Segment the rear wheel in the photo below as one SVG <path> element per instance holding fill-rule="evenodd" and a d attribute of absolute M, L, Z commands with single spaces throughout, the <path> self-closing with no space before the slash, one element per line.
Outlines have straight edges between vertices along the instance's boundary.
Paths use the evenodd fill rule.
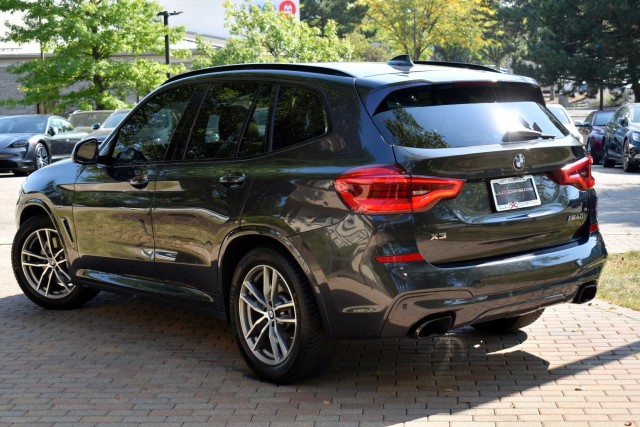
<path fill-rule="evenodd" d="M 25 295 L 35 303 L 45 308 L 52 309 L 69 309 L 78 307 L 97 295 L 98 291 L 73 284 L 69 275 L 66 254 L 60 237 L 57 231 L 49 219 L 41 216 L 37 216 L 25 221 L 20 227 L 14 239 L 11 256 L 13 270 L 18 283 Z"/>
<path fill-rule="evenodd" d="M 279 383 L 287 383 L 320 373 L 329 361 L 332 348 L 332 344 L 324 332 L 312 290 L 299 266 L 284 252 L 278 249 L 266 246 L 255 248 L 243 257 L 234 274 L 230 299 L 231 319 L 240 351 L 251 368 L 261 377 L 267 380 Z"/>
<path fill-rule="evenodd" d="M 623 170 L 626 172 L 636 172 L 638 169 L 638 165 L 630 156 L 630 150 L 628 141 L 625 141 L 624 147 L 623 150 Z"/>
<path fill-rule="evenodd" d="M 474 324 L 472 326 L 479 331 L 491 333 L 497 333 L 514 332 L 535 322 L 543 313 L 545 309 L 539 309 L 539 310 L 519 316 L 497 319 L 485 322 Z"/>

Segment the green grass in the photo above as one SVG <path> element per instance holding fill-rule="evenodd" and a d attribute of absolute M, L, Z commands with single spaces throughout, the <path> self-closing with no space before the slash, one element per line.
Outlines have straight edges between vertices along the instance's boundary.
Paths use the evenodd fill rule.
<path fill-rule="evenodd" d="M 640 311 L 640 252 L 635 251 L 619 254 L 610 254 L 598 284 L 597 298 L 599 298 L 614 304 Z"/>

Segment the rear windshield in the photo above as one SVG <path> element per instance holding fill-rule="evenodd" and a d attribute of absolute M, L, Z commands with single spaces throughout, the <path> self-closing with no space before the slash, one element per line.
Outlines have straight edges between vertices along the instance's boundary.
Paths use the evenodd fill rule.
<path fill-rule="evenodd" d="M 569 134 L 555 117 L 537 102 L 536 95 L 529 86 L 510 84 L 467 83 L 460 85 L 432 85 L 403 89 L 389 94 L 378 107 L 373 117 L 378 128 L 389 141 L 397 145 L 420 148 L 442 148 L 497 144 L 522 140 L 544 139 L 551 141 L 555 138 L 561 138 Z"/>

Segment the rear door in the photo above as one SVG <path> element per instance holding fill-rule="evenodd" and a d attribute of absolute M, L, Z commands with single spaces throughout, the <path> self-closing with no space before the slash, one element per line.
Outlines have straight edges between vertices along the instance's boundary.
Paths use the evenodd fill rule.
<path fill-rule="evenodd" d="M 210 84 L 203 99 L 186 144 L 182 146 L 176 158 L 158 175 L 153 210 L 154 229 L 156 242 L 155 254 L 158 269 L 168 289 L 203 305 L 215 304 L 221 311 L 225 304 L 219 297 L 217 278 L 220 247 L 224 238 L 241 224 L 241 214 L 256 171 L 264 161 L 262 155 L 266 144 L 273 85 L 261 85 L 257 83 L 240 83 L 220 82 Z"/>
<path fill-rule="evenodd" d="M 574 140 L 549 111 L 539 103 L 535 88 L 528 85 L 509 83 L 462 82 L 458 84 L 436 85 L 397 91 L 389 95 L 378 107 L 374 120 L 386 139 L 394 142 L 397 161 L 412 175 L 461 179 L 465 181 L 460 195 L 414 215 L 416 238 L 419 249 L 427 261 L 438 266 L 487 260 L 567 244 L 586 238 L 589 233 L 590 205 L 589 193 L 565 184 L 561 169 L 569 165 L 590 176 L 590 165 L 581 144 Z"/>

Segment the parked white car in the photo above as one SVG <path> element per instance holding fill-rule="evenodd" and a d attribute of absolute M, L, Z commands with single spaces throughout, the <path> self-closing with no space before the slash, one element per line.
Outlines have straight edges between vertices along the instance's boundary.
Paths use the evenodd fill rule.
<path fill-rule="evenodd" d="M 575 125 L 573 120 L 566 110 L 562 105 L 558 104 L 547 104 L 547 107 L 553 114 L 570 132 L 575 138 L 584 143 L 582 136 Z"/>

